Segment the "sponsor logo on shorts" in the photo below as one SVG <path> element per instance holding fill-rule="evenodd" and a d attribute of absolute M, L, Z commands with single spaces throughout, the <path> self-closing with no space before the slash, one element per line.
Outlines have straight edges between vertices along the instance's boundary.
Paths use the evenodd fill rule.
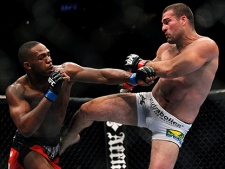
<path fill-rule="evenodd" d="M 184 127 L 183 124 L 178 123 L 176 120 L 171 117 L 170 117 L 166 115 L 165 114 L 163 111 L 159 110 L 157 106 L 154 102 L 152 98 L 150 98 L 152 104 L 152 108 L 155 114 L 161 119 L 165 122 L 172 125 L 177 127 L 180 128 Z"/>
<path fill-rule="evenodd" d="M 145 103 L 146 98 L 142 95 L 144 94 L 139 94 L 140 98 L 140 102 L 141 106 L 142 104 L 146 104 Z"/>
<path fill-rule="evenodd" d="M 184 138 L 184 134 L 182 132 L 175 130 L 171 129 L 167 129 L 166 131 L 166 135 L 167 137 L 171 137 L 178 141 L 180 144 L 180 146 L 183 142 Z"/>

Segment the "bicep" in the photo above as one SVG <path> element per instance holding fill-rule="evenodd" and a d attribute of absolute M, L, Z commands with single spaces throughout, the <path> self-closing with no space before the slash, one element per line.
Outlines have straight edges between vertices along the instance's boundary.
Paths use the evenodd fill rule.
<path fill-rule="evenodd" d="M 78 71 L 75 77 L 76 80 L 82 82 L 90 83 L 94 83 L 102 81 L 103 78 L 104 80 L 104 77 L 102 75 L 100 70 L 98 69 L 91 68 L 87 67 L 83 67 L 81 71 L 80 69 L 79 73 Z"/>
<path fill-rule="evenodd" d="M 21 125 L 20 121 L 23 115 L 24 115 L 30 111 L 30 107 L 26 100 L 22 99 L 20 95 L 18 93 L 7 91 L 6 94 L 6 98 L 8 103 L 10 114 L 11 117 L 16 126 L 19 128 L 20 123 Z"/>
<path fill-rule="evenodd" d="M 92 82 L 99 81 L 96 79 L 100 79 L 102 77 L 100 73 L 99 69 L 96 69 L 87 67 L 83 67 L 75 63 L 69 62 L 65 63 L 62 66 L 66 73 L 70 76 L 70 80 L 72 81 L 87 82 Z"/>
<path fill-rule="evenodd" d="M 176 72 L 178 73 L 178 71 L 180 75 L 183 75 L 194 71 L 198 69 L 206 62 L 206 58 L 205 57 L 201 57 L 197 52 L 191 51 L 189 52 L 185 52 L 181 55 L 171 60 L 171 69 Z"/>
<path fill-rule="evenodd" d="M 173 65 L 173 69 L 176 71 L 180 72 L 182 74 L 186 74 L 192 72 L 193 72 L 201 67 L 207 62 L 208 62 L 218 55 L 216 54 L 214 49 L 214 45 L 209 42 L 200 43 L 195 45 L 194 44 L 189 48 L 185 50 L 180 54 L 176 57 L 171 60 L 171 64 Z"/>
<path fill-rule="evenodd" d="M 163 52 L 169 50 L 163 50 L 160 54 L 160 49 L 158 53 L 158 54 L 161 58 L 163 57 L 162 61 L 158 56 L 152 63 L 148 63 L 156 70 L 157 76 L 166 78 L 169 77 L 178 77 L 195 71 L 201 67 L 207 62 L 208 62 L 213 59 L 213 57 L 217 56 L 217 52 L 218 53 L 215 49 L 215 43 L 209 40 L 204 40 L 202 41 L 197 41 L 193 43 L 188 46 L 182 51 L 177 55 L 170 55 L 174 58 L 170 59 L 166 59 L 164 58 L 165 52 Z"/>

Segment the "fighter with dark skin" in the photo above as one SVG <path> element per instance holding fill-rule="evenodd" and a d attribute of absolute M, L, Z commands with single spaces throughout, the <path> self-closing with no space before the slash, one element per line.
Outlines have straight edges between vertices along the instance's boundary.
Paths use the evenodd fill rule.
<path fill-rule="evenodd" d="M 114 85 L 123 83 L 127 83 L 135 85 L 134 82 L 143 85 L 149 85 L 153 83 L 154 78 L 150 77 L 147 77 L 147 74 L 140 69 L 141 79 L 139 74 L 133 74 L 125 70 L 108 68 L 98 69 L 83 67 L 75 63 L 70 62 L 66 62 L 60 65 L 53 65 L 49 50 L 46 46 L 39 42 L 34 41 L 30 41 L 21 46 L 18 53 L 20 61 L 26 72 L 26 74 L 20 77 L 6 89 L 6 96 L 9 107 L 11 117 L 17 128 L 16 136 L 14 138 L 14 143 L 10 152 L 9 165 L 9 169 L 24 169 L 22 168 L 31 169 L 61 169 L 58 165 L 60 133 L 64 120 L 70 96 L 71 88 L 75 81 L 86 83 L 90 83 Z M 45 154 L 49 153 L 48 156 Z"/>

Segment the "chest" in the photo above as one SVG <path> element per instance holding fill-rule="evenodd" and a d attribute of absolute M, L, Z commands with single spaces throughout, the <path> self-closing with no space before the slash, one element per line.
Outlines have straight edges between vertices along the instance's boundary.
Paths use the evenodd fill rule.
<path fill-rule="evenodd" d="M 53 102 L 48 111 L 48 115 L 51 116 L 51 114 L 55 114 L 53 115 L 60 114 L 58 115 L 63 114 L 67 111 L 66 110 L 69 100 L 70 92 L 69 88 L 68 90 L 63 89 L 65 90 L 61 91 L 57 98 L 55 102 Z M 31 89 L 27 89 L 25 93 L 25 99 L 29 105 L 31 110 L 39 106 L 39 103 L 40 105 L 42 100 L 45 96 L 45 92 L 40 91 Z"/>
<path fill-rule="evenodd" d="M 175 48 L 170 48 L 166 50 L 161 52 L 159 56 L 160 58 L 160 60 L 168 60 L 173 58 L 180 54 L 180 52 Z"/>

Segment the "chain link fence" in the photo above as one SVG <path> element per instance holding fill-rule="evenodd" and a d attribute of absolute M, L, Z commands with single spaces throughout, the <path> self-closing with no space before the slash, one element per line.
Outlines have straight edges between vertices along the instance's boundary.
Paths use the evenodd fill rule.
<path fill-rule="evenodd" d="M 175 169 L 225 169 L 225 95 L 225 91 L 216 91 L 210 93 L 201 108 L 200 113 L 186 137 L 179 154 Z M 108 160 L 108 154 L 107 152 L 108 146 L 106 142 L 105 122 L 94 122 L 92 126 L 82 131 L 81 136 L 81 141 L 67 149 L 66 152 L 62 155 L 60 163 L 63 169 L 109 169 Z M 149 164 L 151 141 L 151 133 L 149 130 L 131 126 L 122 126 L 125 134 L 124 142 L 125 146 L 126 166 L 120 166 L 121 169 L 125 168 L 130 169 L 147 169 Z M 9 155 L 9 151 L 16 128 L 12 122 L 9 113 L 8 106 L 5 99 L 3 97 L 0 101 L 0 169 L 7 169 L 7 160 Z M 65 121 L 65 127 L 69 124 L 73 112 L 79 108 L 81 104 L 91 99 L 89 98 L 71 98 L 68 108 L 67 115 Z"/>

